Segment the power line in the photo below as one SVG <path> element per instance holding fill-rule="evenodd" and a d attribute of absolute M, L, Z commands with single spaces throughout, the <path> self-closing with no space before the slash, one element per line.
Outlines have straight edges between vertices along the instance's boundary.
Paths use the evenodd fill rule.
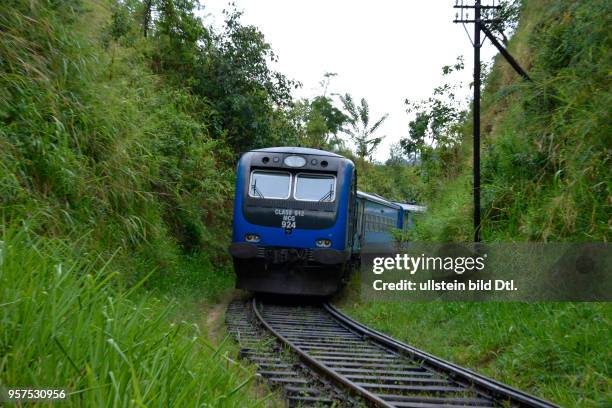
<path fill-rule="evenodd" d="M 458 10 L 453 23 L 462 23 L 474 48 L 474 71 L 473 75 L 474 87 L 473 114 L 473 212 L 474 242 L 480 242 L 481 218 L 481 212 L 480 193 L 481 189 L 480 180 L 480 116 L 481 70 L 480 50 L 485 39 L 488 38 L 515 70 L 526 80 L 531 80 L 528 75 L 520 66 L 512 56 L 499 42 L 486 25 L 503 22 L 499 19 L 484 17 L 482 12 L 493 11 L 492 15 L 502 7 L 493 0 L 491 4 L 482 4 L 482 0 L 474 0 L 474 4 L 465 4 L 463 0 L 456 0 L 454 8 Z M 466 24 L 474 24 L 473 38 L 469 33 Z M 481 40 L 481 32 L 485 33 L 485 38 Z M 470 13 L 473 9 L 474 14 L 470 20 Z"/>

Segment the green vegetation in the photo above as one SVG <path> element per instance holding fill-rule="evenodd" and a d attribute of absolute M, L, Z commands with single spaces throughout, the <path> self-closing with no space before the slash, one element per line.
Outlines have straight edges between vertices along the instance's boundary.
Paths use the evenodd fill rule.
<path fill-rule="evenodd" d="M 1 386 L 67 390 L 69 406 L 198 406 L 202 404 L 233 407 L 258 405 L 245 388 L 254 379 L 254 372 L 243 368 L 227 359 L 236 352 L 225 345 L 213 348 L 202 328 L 174 316 L 179 305 L 170 297 L 156 298 L 139 290 L 140 283 L 125 291 L 117 290 L 121 271 L 114 268 L 112 263 L 97 256 L 78 244 L 78 236 L 69 241 L 42 239 L 23 231 L 9 231 L 5 237 L 0 276 L 0 319 L 2 330 L 0 340 L 0 358 Z"/>
<path fill-rule="evenodd" d="M 523 81 L 499 54 L 485 80 L 482 102 L 482 201 L 483 215 L 482 235 L 484 241 L 609 241 L 612 224 L 611 218 L 610 137 L 612 133 L 609 107 L 612 101 L 610 78 L 612 59 L 611 4 L 604 0 L 582 2 L 570 0 L 554 1 L 522 1 L 519 25 L 507 46 L 529 73 L 533 82 Z M 403 153 L 409 157 L 419 156 L 418 175 L 427 183 L 417 197 L 431 208 L 424 221 L 419 223 L 414 238 L 441 242 L 470 240 L 471 228 L 468 216 L 471 210 L 471 118 L 457 106 L 454 86 L 445 84 L 434 90 L 434 96 L 427 101 L 408 104 L 417 117 L 410 123 L 410 134 L 400 142 Z M 462 61 L 443 69 L 446 74 L 463 67 Z"/>
<path fill-rule="evenodd" d="M 365 98 L 362 98 L 359 105 L 356 105 L 351 95 L 347 94 L 340 97 L 344 108 L 348 115 L 348 123 L 350 126 L 344 130 L 355 144 L 357 157 L 362 161 L 367 158 L 370 160 L 373 153 L 381 142 L 384 137 L 382 136 L 375 137 L 374 135 L 387 118 L 387 113 L 372 124 L 370 122 L 369 106 Z"/>
<path fill-rule="evenodd" d="M 340 305 L 351 316 L 400 340 L 440 357 L 477 371 L 493 378 L 567 407 L 606 407 L 612 402 L 609 391 L 612 384 L 609 362 L 612 356 L 609 346 L 612 327 L 610 320 L 610 307 L 606 304 L 551 303 L 547 304 L 493 303 L 480 304 L 466 303 L 411 303 L 407 304 L 355 303 L 347 301 Z"/>
<path fill-rule="evenodd" d="M 487 109 L 490 119 L 484 125 L 490 129 L 483 175 L 486 185 L 483 195 L 487 207 L 485 233 L 489 240 L 517 239 L 553 241 L 609 241 L 612 224 L 610 217 L 611 201 L 610 155 L 611 135 L 609 106 L 612 101 L 610 74 L 612 67 L 612 35 L 610 29 L 612 5 L 605 1 L 565 1 L 561 2 L 527 2 L 522 27 L 538 27 L 530 34 L 518 31 L 514 41 L 527 41 L 532 52 L 532 63 L 528 66 L 535 83 L 522 86 L 504 83 L 501 72 L 493 70 L 487 89 L 489 100 Z M 502 103 L 507 113 L 496 118 L 494 112 Z M 500 65 L 505 61 L 497 60 L 495 64 Z M 503 101 L 508 93 L 507 106 Z"/>
<path fill-rule="evenodd" d="M 207 344 L 206 329 L 183 321 L 185 309 L 217 300 L 234 283 L 226 251 L 229 231 L 235 153 L 254 144 L 283 144 L 272 136 L 291 128 L 283 110 L 290 81 L 266 67 L 271 51 L 256 28 L 241 26 L 237 13 L 231 13 L 222 32 L 215 33 L 196 18 L 194 1 L 86 1 L 10 0 L 0 10 L 0 233 L 4 242 L 0 272 L 0 386 L 65 387 L 74 394 L 68 400 L 76 406 L 192 406 L 204 403 L 225 406 L 259 405 L 261 400 L 248 398 L 252 373 L 232 366 L 225 356 L 236 351 L 226 346 L 216 349 Z"/>
<path fill-rule="evenodd" d="M 165 84 L 164 77 L 152 74 L 138 48 L 146 49 L 147 44 L 124 46 L 108 37 L 119 20 L 119 8 L 113 11 L 113 20 L 105 3 L 41 2 L 15 2 L 0 15 L 6 34 L 1 43 L 2 66 L 0 108 L 0 203 L 5 225 L 13 225 L 29 218 L 32 229 L 44 236 L 84 235 L 93 249 L 108 256 L 120 248 L 115 260 L 126 268 L 122 276 L 126 283 L 135 282 L 154 268 L 157 272 L 152 278 L 171 282 L 173 274 L 183 270 L 184 254 L 214 262 L 221 254 L 229 220 L 227 205 L 232 189 L 232 171 L 227 162 L 232 157 L 224 141 L 213 139 L 197 115 L 208 114 L 198 98 L 181 89 Z M 196 282 L 202 276 L 192 276 Z"/>
<path fill-rule="evenodd" d="M 326 94 L 333 73 L 325 74 L 320 95 L 310 100 L 292 101 L 290 90 L 300 84 L 271 69 L 268 62 L 277 58 L 257 28 L 241 24 L 239 12 L 229 11 L 222 29 L 213 29 L 198 19 L 196 0 L 7 0 L 0 11 L 0 230 L 3 244 L 0 248 L 0 386 L 68 387 L 72 406 L 194 406 L 205 402 L 217 406 L 254 406 L 263 402 L 250 396 L 252 372 L 237 368 L 226 356 L 235 352 L 228 344 L 215 348 L 206 341 L 206 330 L 191 322 L 194 308 L 217 301 L 232 286 L 233 276 L 226 251 L 229 236 L 235 160 L 240 152 L 267 145 L 301 145 L 336 150 L 356 160 L 360 188 L 397 200 L 416 199 L 431 208 L 411 238 L 440 241 L 470 240 L 470 116 L 452 103 L 453 86 L 436 88 L 433 99 L 407 106 L 417 113 L 408 137 L 398 145 L 385 165 L 367 161 L 381 139 L 375 133 L 383 118 L 371 125 L 365 100 L 358 107 L 346 96 L 344 105 Z M 525 1 L 519 26 L 508 46 L 534 78 L 533 84 L 519 81 L 502 59 L 495 60 L 484 91 L 483 235 L 486 240 L 543 240 L 608 241 L 610 230 L 610 10 L 607 1 Z M 466 304 L 392 305 L 352 305 L 346 306 L 360 319 L 452 360 L 481 369 L 495 377 L 571 406 L 601 403 L 610 384 L 605 343 L 610 333 L 608 305 L 488 305 Z M 339 136 L 351 128 L 359 151 L 354 155 Z M 404 313 L 406 331 L 389 325 Z M 464 68 L 461 60 L 443 70 L 448 73 Z"/>
<path fill-rule="evenodd" d="M 483 241 L 609 241 L 611 228 L 610 125 L 612 55 L 611 4 L 605 1 L 540 1 L 524 0 L 518 26 L 507 46 L 534 79 L 532 83 L 523 82 L 501 56 L 497 57 L 485 81 L 482 103 L 483 158 L 482 171 Z M 341 303 L 343 309 L 360 321 L 426 351 L 568 407 L 598 407 L 612 405 L 609 338 L 612 334 L 611 309 L 608 304 L 570 303 L 527 304 L 517 303 L 445 303 L 377 304 L 358 300 L 354 284 L 351 292 Z M 472 240 L 471 143 L 471 118 L 454 97 L 456 86 L 450 83 L 435 89 L 431 98 L 407 105 L 416 116 L 409 126 L 409 135 L 397 146 L 386 166 L 363 163 L 359 188 L 397 199 L 415 199 L 429 207 L 428 212 L 419 218 L 416 230 L 403 238 L 440 242 L 468 242 Z M 460 59 L 456 64 L 443 68 L 446 75 L 464 67 Z"/>

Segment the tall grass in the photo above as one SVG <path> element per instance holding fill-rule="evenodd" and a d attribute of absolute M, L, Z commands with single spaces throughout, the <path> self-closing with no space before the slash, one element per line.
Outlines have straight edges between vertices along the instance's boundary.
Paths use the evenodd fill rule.
<path fill-rule="evenodd" d="M 230 213 L 226 202 L 231 197 L 233 174 L 231 155 L 222 139 L 212 141 L 205 123 L 210 110 L 204 102 L 153 74 L 144 57 L 146 42 L 118 43 L 103 35 L 111 23 L 111 0 L 80 1 L 10 0 L 0 8 L 0 221 L 0 235 L 5 242 L 0 269 L 0 385 L 5 387 L 68 388 L 70 406 L 257 406 L 257 401 L 248 398 L 252 375 L 228 361 L 228 347 L 214 348 L 207 342 L 205 330 L 179 318 L 187 298 L 209 303 L 232 285 L 232 276 L 225 252 Z"/>
<path fill-rule="evenodd" d="M 519 26 L 508 47 L 535 80 L 531 83 L 524 83 L 501 57 L 497 57 L 483 93 L 482 130 L 483 134 L 482 177 L 483 239 L 487 241 L 610 241 L 612 181 L 610 167 L 612 87 L 610 83 L 612 68 L 612 3 L 604 0 L 583 1 L 569 0 L 523 0 L 524 7 Z M 357 319 L 427 351 L 568 407 L 611 407 L 610 339 L 612 335 L 611 307 L 604 303 L 481 304 L 477 303 L 441 303 L 380 304 L 353 301 L 354 297 L 344 303 L 345 309 Z M 434 183 L 428 182 L 423 190 L 429 209 L 418 221 L 410 238 L 436 242 L 471 241 L 471 126 L 466 123 L 460 164 L 437 162 L 449 169 L 460 168 L 452 177 L 437 177 Z"/>
<path fill-rule="evenodd" d="M 610 150 L 612 88 L 610 84 L 612 61 L 611 3 L 604 0 L 584 2 L 572 0 L 552 1 L 525 0 L 519 28 L 509 44 L 510 51 L 516 54 L 533 78 L 533 82 L 523 82 L 512 70 L 502 57 L 497 57 L 483 93 L 482 129 L 483 133 L 482 178 L 483 239 L 491 241 L 609 241 L 611 229 L 611 203 Z M 450 179 L 448 187 L 435 192 L 430 200 L 432 210 L 417 234 L 420 239 L 441 241 L 464 240 L 465 229 L 452 226 L 459 221 L 438 203 L 452 201 L 458 214 L 468 214 L 471 209 L 470 184 L 464 183 L 464 193 L 457 194 L 457 180 Z M 465 164 L 457 179 L 467 178 L 472 169 Z M 471 144 L 470 127 L 466 126 L 465 146 Z"/>
<path fill-rule="evenodd" d="M 126 250 L 116 259 L 123 262 L 122 278 L 128 283 L 137 281 L 152 268 L 157 271 L 154 279 L 177 282 L 186 264 L 202 261 L 200 268 L 190 267 L 191 274 L 213 273 L 212 265 L 228 265 L 224 246 L 228 240 L 230 214 L 227 203 L 233 188 L 232 155 L 222 139 L 212 140 L 207 128 L 207 117 L 211 112 L 206 103 L 184 90 L 165 83 L 163 77 L 152 74 L 143 57 L 148 45 L 137 41 L 122 43 L 109 39 L 104 35 L 111 23 L 111 2 L 73 0 L 64 2 L 12 0 L 0 11 L 0 26 L 3 34 L 0 40 L 0 213 L 9 224 L 37 215 L 36 229 L 41 235 L 60 236 L 75 230 L 93 231 L 89 238 L 92 249 L 109 254 L 119 246 Z M 206 281 L 207 275 L 189 281 Z"/>
<path fill-rule="evenodd" d="M 253 378 L 251 373 L 230 362 L 227 355 L 231 350 L 211 346 L 200 327 L 183 321 L 169 322 L 177 303 L 167 299 L 159 299 L 145 294 L 136 285 L 126 291 L 117 290 L 117 271 L 104 259 L 76 244 L 60 240 L 41 239 L 22 229 L 5 233 L 0 271 L 0 383 L 2 387 L 63 388 L 68 390 L 69 406 L 256 406 L 259 401 L 251 399 L 244 388 Z"/>

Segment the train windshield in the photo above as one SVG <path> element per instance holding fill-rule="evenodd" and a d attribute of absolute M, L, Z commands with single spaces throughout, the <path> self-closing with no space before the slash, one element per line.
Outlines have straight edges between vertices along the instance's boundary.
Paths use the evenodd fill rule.
<path fill-rule="evenodd" d="M 308 174 L 298 174 L 296 179 L 294 196 L 296 200 L 326 202 L 333 202 L 335 198 L 335 177 L 326 175 Z"/>
<path fill-rule="evenodd" d="M 249 194 L 251 197 L 273 199 L 285 199 L 289 198 L 290 194 L 291 177 L 290 173 L 286 172 L 253 171 L 251 175 Z"/>

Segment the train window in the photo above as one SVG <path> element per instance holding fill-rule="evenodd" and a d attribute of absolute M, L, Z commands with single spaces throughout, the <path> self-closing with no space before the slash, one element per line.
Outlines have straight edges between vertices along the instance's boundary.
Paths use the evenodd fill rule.
<path fill-rule="evenodd" d="M 335 177 L 333 176 L 301 173 L 297 175 L 295 186 L 294 196 L 296 200 L 308 201 L 331 202 L 335 201 Z"/>
<path fill-rule="evenodd" d="M 291 177 L 290 173 L 286 172 L 258 171 L 253 171 L 251 175 L 249 191 L 249 196 L 256 198 L 279 199 L 285 199 L 289 198 L 290 194 Z"/>

